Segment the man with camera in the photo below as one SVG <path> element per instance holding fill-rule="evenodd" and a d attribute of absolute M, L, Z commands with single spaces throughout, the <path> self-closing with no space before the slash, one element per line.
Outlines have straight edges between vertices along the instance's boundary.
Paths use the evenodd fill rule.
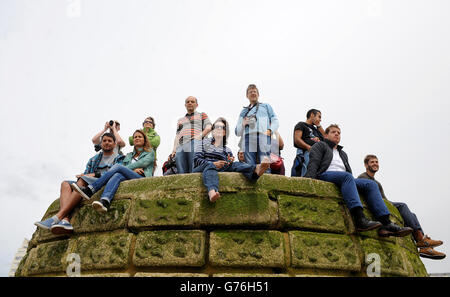
<path fill-rule="evenodd" d="M 116 139 L 114 134 L 107 132 L 100 137 L 100 145 L 102 151 L 97 154 L 88 161 L 86 168 L 83 174 L 76 175 L 78 181 L 64 181 L 61 183 L 60 194 L 60 209 L 54 216 L 42 221 L 36 222 L 35 225 L 43 229 L 49 230 L 54 234 L 69 234 L 73 233 L 73 227 L 70 223 L 70 215 L 73 209 L 78 205 L 81 200 L 81 196 L 77 191 L 73 190 L 73 184 L 77 184 L 80 187 L 85 187 L 95 181 L 104 173 L 110 169 L 113 165 L 122 163 L 124 156 L 115 152 L 116 144 Z"/>
<path fill-rule="evenodd" d="M 242 137 L 241 142 L 246 162 L 253 165 L 259 164 L 265 162 L 270 162 L 271 142 L 271 136 L 278 130 L 279 122 L 272 108 L 268 103 L 259 103 L 259 92 L 255 84 L 250 84 L 247 89 L 246 94 L 250 104 L 241 111 L 235 131 L 235 135 Z M 266 172 L 270 174 L 270 167 Z"/>
<path fill-rule="evenodd" d="M 117 121 L 111 120 L 107 122 L 106 121 L 104 128 L 93 137 L 92 141 L 94 145 L 96 153 L 97 152 L 101 150 L 100 141 L 101 143 L 101 136 L 109 130 L 109 133 L 113 134 L 115 137 L 116 141 L 115 152 L 119 153 L 121 149 L 125 146 L 125 143 L 120 136 L 118 132 L 119 130 L 120 132 L 120 123 Z"/>

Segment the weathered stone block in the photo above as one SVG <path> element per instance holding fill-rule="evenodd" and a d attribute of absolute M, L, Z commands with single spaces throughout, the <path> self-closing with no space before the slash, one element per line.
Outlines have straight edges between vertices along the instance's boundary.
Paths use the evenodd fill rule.
<path fill-rule="evenodd" d="M 287 274 L 272 274 L 266 273 L 268 274 L 260 273 L 253 273 L 255 274 L 249 273 L 221 273 L 219 274 L 214 274 L 213 277 L 289 277 L 289 275 Z"/>
<path fill-rule="evenodd" d="M 297 268 L 312 268 L 329 269 L 353 271 L 359 271 L 361 268 L 358 249 L 350 237 L 346 235 L 342 235 L 296 231 L 290 231 L 289 235 L 291 251 L 291 259 L 292 267 Z"/>
<path fill-rule="evenodd" d="M 116 232 L 114 233 L 105 233 L 82 236 L 70 240 L 70 244 L 68 249 L 68 253 L 75 253 L 79 255 L 81 259 L 81 271 L 87 270 L 87 271 L 91 270 L 123 268 L 127 267 L 131 242 L 133 234 L 124 232 Z"/>
<path fill-rule="evenodd" d="M 41 244 L 31 250 L 28 255 L 24 269 L 27 275 L 42 274 L 52 272 L 60 272 L 65 271 L 64 264 L 69 242 L 68 240 L 63 240 L 59 241 Z"/>
<path fill-rule="evenodd" d="M 330 182 L 327 182 L 315 179 L 310 179 L 312 186 L 313 184 L 315 194 L 316 196 L 321 197 L 337 198 L 342 199 L 342 195 L 340 189 L 334 184 Z"/>
<path fill-rule="evenodd" d="M 419 277 L 427 277 L 428 273 L 424 265 L 420 259 L 419 253 L 418 253 L 416 249 L 415 253 L 405 249 L 403 251 L 404 258 L 407 260 L 405 262 L 407 270 L 409 274 L 409 275 L 413 275 Z"/>
<path fill-rule="evenodd" d="M 368 254 L 374 253 L 379 255 L 381 262 L 381 276 L 386 275 L 390 275 L 407 276 L 408 272 L 406 266 L 404 257 L 402 255 L 402 248 L 392 243 L 383 241 L 379 241 L 369 238 L 361 238 L 361 244 L 364 254 L 364 258 L 365 260 Z"/>
<path fill-rule="evenodd" d="M 43 220 L 45 217 L 45 219 L 54 215 L 59 211 L 60 203 L 60 199 L 56 199 L 56 200 L 52 202 L 52 203 L 48 208 L 45 214 L 44 215 Z"/>
<path fill-rule="evenodd" d="M 71 220 L 75 233 L 80 233 L 102 231 L 109 231 L 126 228 L 131 202 L 128 198 L 125 200 L 113 200 L 107 213 L 99 213 L 95 211 L 91 204 L 83 206 L 76 212 Z"/>
<path fill-rule="evenodd" d="M 207 195 L 200 201 L 199 215 L 197 219 L 199 224 L 202 226 L 269 226 L 272 220 L 271 217 L 272 213 L 270 208 L 273 207 L 269 202 L 268 194 L 264 193 L 259 193 L 251 192 L 249 193 L 226 193 L 222 194 L 220 199 L 214 203 L 212 203 L 208 200 Z"/>
<path fill-rule="evenodd" d="M 394 244 L 396 243 L 396 237 L 391 236 L 389 237 L 380 237 L 378 234 L 378 229 L 362 232 L 356 232 L 354 233 L 359 235 L 359 236 L 372 238 L 378 240 L 386 241 L 390 242 Z M 368 208 L 364 207 L 363 211 L 365 216 L 369 219 L 375 221 L 377 221 L 374 215 L 370 212 Z M 391 216 L 391 220 L 396 223 L 398 224 L 398 222 L 395 218 Z M 354 228 L 352 229 L 355 230 Z"/>
<path fill-rule="evenodd" d="M 396 239 L 396 243 L 400 246 L 412 253 L 418 255 L 418 249 L 414 240 L 413 239 L 412 235 L 408 235 L 410 236 L 398 237 Z"/>
<path fill-rule="evenodd" d="M 151 273 L 139 272 L 134 275 L 134 277 L 209 277 L 209 275 L 208 274 L 196 273 Z"/>
<path fill-rule="evenodd" d="M 234 231 L 215 231 L 210 233 L 210 251 L 209 256 L 210 264 L 214 266 L 243 267 L 285 267 L 284 248 L 284 243 L 282 233 L 277 231 L 245 231 L 238 230 Z"/>
<path fill-rule="evenodd" d="M 173 191 L 178 190 L 185 191 L 191 189 L 199 189 L 204 187 L 202 182 L 200 173 L 190 174 L 181 174 L 157 177 L 152 177 L 130 180 L 122 182 L 119 187 L 116 195 L 120 195 L 145 198 L 145 195 L 153 191 L 167 191 L 165 190 Z"/>
<path fill-rule="evenodd" d="M 260 191 L 271 191 L 280 192 L 297 195 L 308 196 L 316 196 L 316 191 L 314 185 L 314 180 L 309 179 L 305 178 L 295 177 L 290 178 L 283 176 L 266 174 L 260 177 L 257 182 L 257 186 Z"/>
<path fill-rule="evenodd" d="M 205 265 L 205 250 L 206 232 L 197 230 L 176 230 L 171 231 L 146 231 L 138 234 L 133 259 L 133 263 L 137 266 L 188 266 L 197 267 Z"/>
<path fill-rule="evenodd" d="M 128 224 L 129 226 L 134 228 L 159 226 L 170 226 L 174 227 L 179 226 L 194 226 L 194 217 L 198 210 L 198 202 L 195 202 L 191 194 L 187 194 L 180 197 L 169 197 L 171 196 L 147 199 L 137 199 L 133 201 L 131 213 L 131 218 Z"/>
<path fill-rule="evenodd" d="M 344 213 L 342 207 L 333 199 L 308 198 L 296 196 L 278 195 L 280 220 L 283 228 L 288 228 L 305 229 L 323 231 L 338 233 L 346 233 L 346 227 L 344 219 Z"/>
<path fill-rule="evenodd" d="M 96 274 L 82 274 L 81 277 L 128 277 L 132 276 L 128 273 L 100 273 Z"/>

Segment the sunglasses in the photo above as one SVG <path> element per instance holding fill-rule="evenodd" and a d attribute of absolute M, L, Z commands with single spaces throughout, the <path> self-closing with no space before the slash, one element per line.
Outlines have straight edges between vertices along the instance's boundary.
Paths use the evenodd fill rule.
<path fill-rule="evenodd" d="M 144 121 L 143 124 L 155 124 L 151 121 Z"/>
<path fill-rule="evenodd" d="M 214 127 L 214 129 L 221 130 L 225 130 L 225 126 L 221 125 L 218 125 Z"/>

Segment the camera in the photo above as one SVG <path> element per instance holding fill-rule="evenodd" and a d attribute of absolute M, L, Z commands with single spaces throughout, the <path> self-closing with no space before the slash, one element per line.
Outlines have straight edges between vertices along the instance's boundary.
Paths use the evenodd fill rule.
<path fill-rule="evenodd" d="M 112 127 L 114 123 L 114 121 L 112 120 L 110 120 L 109 123 L 110 126 Z"/>
<path fill-rule="evenodd" d="M 254 129 L 256 125 L 256 121 L 257 121 L 256 115 L 251 115 L 246 118 L 249 120 L 249 124 L 248 125 L 250 129 Z"/>

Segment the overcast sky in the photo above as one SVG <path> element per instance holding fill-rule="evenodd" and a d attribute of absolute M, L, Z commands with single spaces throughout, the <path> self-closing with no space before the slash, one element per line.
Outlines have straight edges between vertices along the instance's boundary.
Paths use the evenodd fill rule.
<path fill-rule="evenodd" d="M 381 169 L 377 176 L 390 200 L 406 202 L 417 215 L 426 233 L 435 239 L 444 240 L 444 245 L 435 249 L 449 254 L 450 164 L 449 152 L 450 106 L 450 1 L 374 0 L 335 1 L 189 0 L 134 1 L 90 0 L 0 0 L 0 144 L 3 160 L 0 175 L 1 210 L 0 221 L 0 275 L 6 276 L 15 253 L 25 237 L 30 239 L 35 229 L 34 222 L 40 220 L 50 203 L 59 197 L 60 182 L 83 172 L 87 161 L 94 153 L 91 139 L 109 119 L 117 119 L 121 124 L 121 135 L 125 140 L 150 115 L 155 118 L 157 131 L 161 136 L 157 174 L 161 176 L 161 167 L 172 148 L 177 119 L 185 114 L 184 99 L 191 95 L 199 99 L 199 111 L 208 113 L 211 120 L 224 115 L 234 130 L 241 108 L 249 103 L 244 94 L 248 84 L 255 83 L 260 90 L 260 101 L 271 104 L 280 121 L 280 132 L 285 141 L 284 157 L 288 176 L 295 156 L 292 134 L 295 123 L 305 120 L 307 109 L 316 108 L 322 111 L 322 125 L 339 124 L 342 130 L 342 144 L 348 155 L 355 176 L 364 171 L 363 158 L 368 153 L 377 154 Z M 450 263 L 447 259 L 439 261 L 422 259 L 429 273 L 450 272 Z M 238 138 L 230 136 L 230 147 L 236 154 Z M 123 152 L 132 151 L 128 143 Z"/>

